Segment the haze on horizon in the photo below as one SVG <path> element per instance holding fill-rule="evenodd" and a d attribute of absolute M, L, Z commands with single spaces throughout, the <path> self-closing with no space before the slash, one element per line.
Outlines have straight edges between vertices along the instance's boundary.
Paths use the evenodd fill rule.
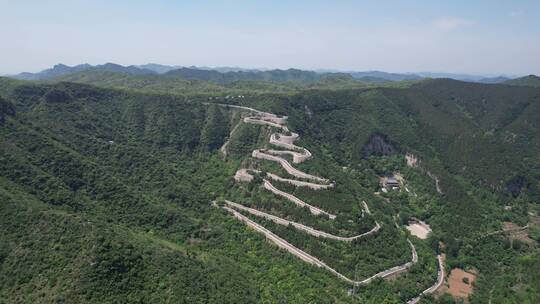
<path fill-rule="evenodd" d="M 411 1 L 306 1 L 223 1 L 119 1 L 12 1 L 0 0 L 0 36 L 3 42 L 0 60 L 0 75 L 24 72 L 36 72 L 60 63 L 74 65 L 83 63 L 98 64 L 110 62 L 126 65 L 150 63 L 189 66 L 232 66 L 248 68 L 281 68 L 357 70 L 381 70 L 391 72 L 422 72 L 426 71 L 491 75 L 515 75 L 540 74 L 540 1 L 454 1 L 450 3 L 423 0 Z"/>

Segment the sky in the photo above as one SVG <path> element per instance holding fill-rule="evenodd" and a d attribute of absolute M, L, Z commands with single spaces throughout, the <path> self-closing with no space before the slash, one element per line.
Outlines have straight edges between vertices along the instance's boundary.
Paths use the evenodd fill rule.
<path fill-rule="evenodd" d="M 74 65 L 83 63 L 100 64 L 111 62 L 125 65 L 151 63 L 187 66 L 230 66 L 248 68 L 271 68 L 332 69 L 347 71 L 381 70 L 391 72 L 441 72 L 479 74 L 488 76 L 540 74 L 540 1 L 462 0 L 445 1 L 397 0 L 361 1 L 331 0 L 259 1 L 255 0 L 204 1 L 156 0 L 152 1 L 52 0 L 44 1 L 0 0 L 0 74 L 11 74 L 25 71 L 36 72 L 59 63 Z"/>

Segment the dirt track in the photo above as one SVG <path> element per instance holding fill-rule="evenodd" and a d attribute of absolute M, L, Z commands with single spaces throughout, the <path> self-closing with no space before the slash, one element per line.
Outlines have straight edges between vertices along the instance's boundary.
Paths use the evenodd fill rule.
<path fill-rule="evenodd" d="M 526 226 L 507 229 L 503 229 L 487 233 L 476 238 L 476 239 L 480 239 L 494 235 L 501 234 L 510 233 L 524 230 L 529 229 L 529 225 L 524 225 Z"/>

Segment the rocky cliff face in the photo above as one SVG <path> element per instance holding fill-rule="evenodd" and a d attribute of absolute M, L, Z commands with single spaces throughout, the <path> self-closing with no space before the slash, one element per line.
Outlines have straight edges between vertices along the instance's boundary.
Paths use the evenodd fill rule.
<path fill-rule="evenodd" d="M 363 153 L 364 157 L 368 157 L 373 155 L 378 156 L 385 156 L 394 155 L 399 153 L 399 148 L 394 145 L 388 141 L 385 135 L 381 134 L 375 133 L 370 138 L 368 142 L 364 145 L 363 149 Z"/>
<path fill-rule="evenodd" d="M 523 189 L 523 188 L 527 186 L 527 181 L 525 177 L 521 176 L 517 176 L 510 180 L 506 183 L 507 189 L 512 195 L 514 197 L 516 197 L 520 195 Z"/>

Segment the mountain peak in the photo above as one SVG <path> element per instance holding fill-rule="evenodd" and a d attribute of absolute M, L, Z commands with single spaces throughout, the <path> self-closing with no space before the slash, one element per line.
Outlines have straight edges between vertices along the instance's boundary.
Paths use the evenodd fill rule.
<path fill-rule="evenodd" d="M 54 64 L 53 69 L 59 69 L 68 68 L 70 67 L 66 65 L 61 63 L 59 63 L 55 65 Z"/>

